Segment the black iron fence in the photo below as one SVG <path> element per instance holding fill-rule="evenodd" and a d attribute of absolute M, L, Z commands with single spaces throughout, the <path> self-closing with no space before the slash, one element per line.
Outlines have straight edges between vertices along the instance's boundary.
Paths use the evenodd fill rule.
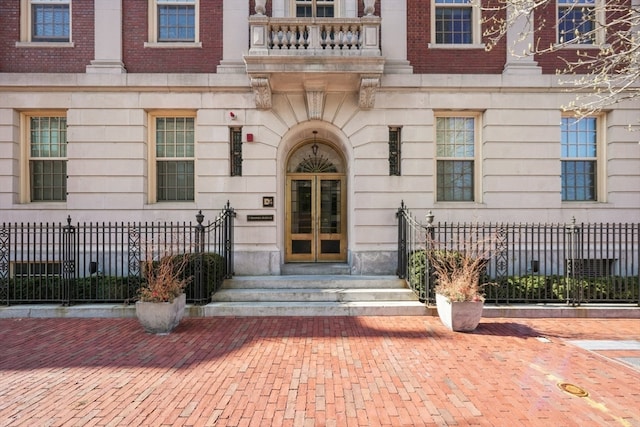
<path fill-rule="evenodd" d="M 580 224 L 573 221 L 569 224 L 482 224 L 434 223 L 434 217 L 430 212 L 422 223 L 416 219 L 403 203 L 397 213 L 398 223 L 398 277 L 406 279 L 408 284 L 416 293 L 421 301 L 433 302 L 435 284 L 425 251 L 434 249 L 433 244 L 445 250 L 466 251 L 470 242 L 477 246 L 474 250 L 488 260 L 483 282 L 494 283 L 484 288 L 487 302 L 502 303 L 538 303 L 565 302 L 572 305 L 584 303 L 607 303 L 620 302 L 640 304 L 640 223 L 622 224 Z"/>
<path fill-rule="evenodd" d="M 133 302 L 137 297 L 138 288 L 144 279 L 144 263 L 156 261 L 160 253 L 190 254 L 184 274 L 191 279 L 186 289 L 187 301 L 194 303 L 206 303 L 224 279 L 233 276 L 233 223 L 236 211 L 227 204 L 218 216 L 205 224 L 201 210 L 196 216 L 196 222 L 168 223 L 73 223 L 69 216 L 66 223 L 3 223 L 0 228 L 0 304 L 41 303 L 60 303 L 64 305 L 93 302 Z"/>

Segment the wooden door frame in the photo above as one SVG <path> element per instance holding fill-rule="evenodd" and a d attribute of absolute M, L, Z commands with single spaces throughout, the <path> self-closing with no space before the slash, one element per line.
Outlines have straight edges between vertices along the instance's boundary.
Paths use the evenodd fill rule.
<path fill-rule="evenodd" d="M 346 262 L 347 258 L 347 184 L 346 175 L 342 173 L 288 173 L 286 176 L 285 193 L 285 262 Z M 312 232 L 310 237 L 312 242 L 311 254 L 293 254 L 292 246 L 293 236 L 291 232 L 291 182 L 297 179 L 299 180 L 310 179 L 312 182 Z M 340 252 L 337 254 L 322 254 L 319 249 L 322 239 L 322 235 L 319 222 L 321 201 L 320 199 L 321 195 L 319 183 L 324 179 L 330 180 L 335 179 L 340 180 L 340 233 L 336 233 L 340 243 Z M 336 237 L 336 234 L 330 237 Z"/>

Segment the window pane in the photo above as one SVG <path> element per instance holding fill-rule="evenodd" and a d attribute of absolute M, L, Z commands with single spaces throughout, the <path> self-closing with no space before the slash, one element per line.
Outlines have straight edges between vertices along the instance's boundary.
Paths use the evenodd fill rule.
<path fill-rule="evenodd" d="M 314 2 L 310 0 L 297 0 L 295 8 L 296 10 L 296 17 L 310 17 L 329 18 L 334 17 L 334 0 L 318 0 Z"/>
<path fill-rule="evenodd" d="M 30 120 L 30 153 L 31 157 L 66 157 L 66 149 L 67 145 L 66 134 L 66 118 L 62 117 L 32 117 Z"/>
<path fill-rule="evenodd" d="M 596 201 L 596 161 L 562 161 L 562 201 Z"/>
<path fill-rule="evenodd" d="M 437 163 L 437 201 L 474 201 L 473 189 L 474 185 L 473 179 L 474 173 L 474 161 L 443 161 L 439 160 Z"/>
<path fill-rule="evenodd" d="M 563 117 L 561 124 L 561 155 L 563 159 L 578 159 L 576 160 L 562 162 L 562 201 L 595 201 L 597 193 L 596 179 L 597 173 L 597 164 L 596 160 L 597 152 L 597 120 L 594 116 L 580 119 L 569 117 Z"/>
<path fill-rule="evenodd" d="M 231 176 L 242 176 L 242 128 L 230 128 L 230 166 Z"/>
<path fill-rule="evenodd" d="M 474 157 L 474 146 L 475 142 L 474 129 L 474 117 L 438 117 L 436 120 L 436 135 L 437 157 Z"/>
<path fill-rule="evenodd" d="M 457 8 L 437 7 L 435 11 L 435 42 L 438 44 L 470 44 L 473 42 L 472 35 L 472 7 Z"/>
<path fill-rule="evenodd" d="M 580 158 L 591 157 L 595 158 L 597 154 L 597 132 L 596 128 L 597 124 L 595 117 L 589 117 L 580 119 L 568 117 L 563 117 L 561 124 L 561 156 L 564 158 Z"/>
<path fill-rule="evenodd" d="M 341 232 L 341 180 L 332 180 L 322 179 L 320 187 L 321 208 L 320 211 L 320 233 L 327 233 L 336 234 Z"/>
<path fill-rule="evenodd" d="M 572 41 L 584 44 L 592 44 L 596 41 L 594 32 L 595 26 L 595 8 L 582 5 L 577 5 L 570 7 L 560 7 L 558 11 L 559 22 L 558 23 L 558 41 L 562 43 Z"/>
<path fill-rule="evenodd" d="M 317 17 L 321 17 L 330 18 L 334 17 L 334 10 L 333 6 L 318 6 L 317 9 Z"/>
<path fill-rule="evenodd" d="M 194 140 L 195 136 L 194 127 L 194 118 L 190 117 L 160 117 L 156 119 L 156 157 L 161 158 L 190 157 L 194 157 Z"/>
<path fill-rule="evenodd" d="M 191 5 L 158 5 L 158 41 L 195 41 L 195 7 Z"/>
<path fill-rule="evenodd" d="M 400 167 L 401 163 L 401 149 L 400 128 L 391 127 L 389 130 L 389 175 L 394 176 L 400 176 L 401 174 Z"/>
<path fill-rule="evenodd" d="M 66 183 L 67 179 L 66 168 L 67 143 L 66 132 L 66 117 L 31 117 L 29 121 L 30 129 L 29 133 L 30 155 L 30 187 L 31 201 L 66 201 Z"/>
<path fill-rule="evenodd" d="M 64 42 L 69 41 L 70 18 L 69 13 L 69 4 L 32 4 L 32 39 L 35 41 L 51 41 Z"/>
<path fill-rule="evenodd" d="M 194 158 L 194 142 L 195 138 L 194 125 L 195 121 L 193 117 L 156 117 L 156 130 L 157 184 L 157 201 L 189 201 L 194 200 L 194 160 L 186 160 L 167 161 L 167 159 L 184 158 Z"/>
<path fill-rule="evenodd" d="M 157 197 L 158 201 L 190 201 L 194 200 L 194 161 L 159 161 L 157 164 Z"/>
<path fill-rule="evenodd" d="M 58 160 L 30 160 L 31 196 L 31 201 L 62 201 L 66 200 L 66 161 Z"/>

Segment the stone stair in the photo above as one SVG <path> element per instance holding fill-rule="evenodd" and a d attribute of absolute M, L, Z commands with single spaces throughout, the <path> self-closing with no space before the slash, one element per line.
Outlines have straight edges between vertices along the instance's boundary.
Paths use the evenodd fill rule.
<path fill-rule="evenodd" d="M 425 304 L 420 303 L 414 293 L 406 287 L 404 280 L 391 276 L 356 276 L 338 273 L 326 275 L 300 275 L 294 274 L 278 276 L 237 276 L 224 282 L 220 290 L 213 295 L 212 302 L 204 307 L 204 316 L 346 316 L 429 315 L 429 311 Z M 331 273 L 336 270 L 328 269 Z"/>

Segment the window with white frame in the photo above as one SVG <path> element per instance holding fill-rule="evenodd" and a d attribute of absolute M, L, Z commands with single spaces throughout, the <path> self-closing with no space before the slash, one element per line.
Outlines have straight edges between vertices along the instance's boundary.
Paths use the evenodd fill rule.
<path fill-rule="evenodd" d="M 41 43 L 45 42 L 56 43 L 69 43 L 71 40 L 71 0 L 21 0 L 21 41 L 26 42 Z"/>
<path fill-rule="evenodd" d="M 432 30 L 431 39 L 435 45 L 463 45 L 476 44 L 480 43 L 480 20 L 478 14 L 477 8 L 473 7 L 471 0 L 435 0 L 432 4 Z"/>
<path fill-rule="evenodd" d="M 475 178 L 476 170 L 475 163 L 477 130 L 476 132 L 477 120 L 475 115 L 442 116 L 436 117 L 436 201 L 475 201 Z"/>
<path fill-rule="evenodd" d="M 177 43 L 183 43 L 192 44 L 199 43 L 199 0 L 149 0 L 149 42 L 158 44 Z"/>
<path fill-rule="evenodd" d="M 26 163 L 25 168 L 28 172 L 24 174 L 26 194 L 22 199 L 32 202 L 52 202 L 65 201 L 67 197 L 67 121 L 64 113 L 25 114 L 23 123 L 27 126 L 25 139 Z"/>
<path fill-rule="evenodd" d="M 557 3 L 557 30 L 558 43 L 594 44 L 596 40 L 596 0 L 558 0 Z"/>
<path fill-rule="evenodd" d="M 195 183 L 195 119 L 193 115 L 182 114 L 176 115 L 171 115 L 155 115 L 151 116 L 152 138 L 150 146 L 151 150 L 150 175 L 150 202 L 181 201 L 194 201 Z"/>
<path fill-rule="evenodd" d="M 330 18 L 335 17 L 335 1 L 331 0 L 295 0 L 295 5 L 296 17 Z"/>
<path fill-rule="evenodd" d="M 562 117 L 561 127 L 562 201 L 596 201 L 598 197 L 598 160 L 598 117 L 577 118 L 573 117 Z"/>

